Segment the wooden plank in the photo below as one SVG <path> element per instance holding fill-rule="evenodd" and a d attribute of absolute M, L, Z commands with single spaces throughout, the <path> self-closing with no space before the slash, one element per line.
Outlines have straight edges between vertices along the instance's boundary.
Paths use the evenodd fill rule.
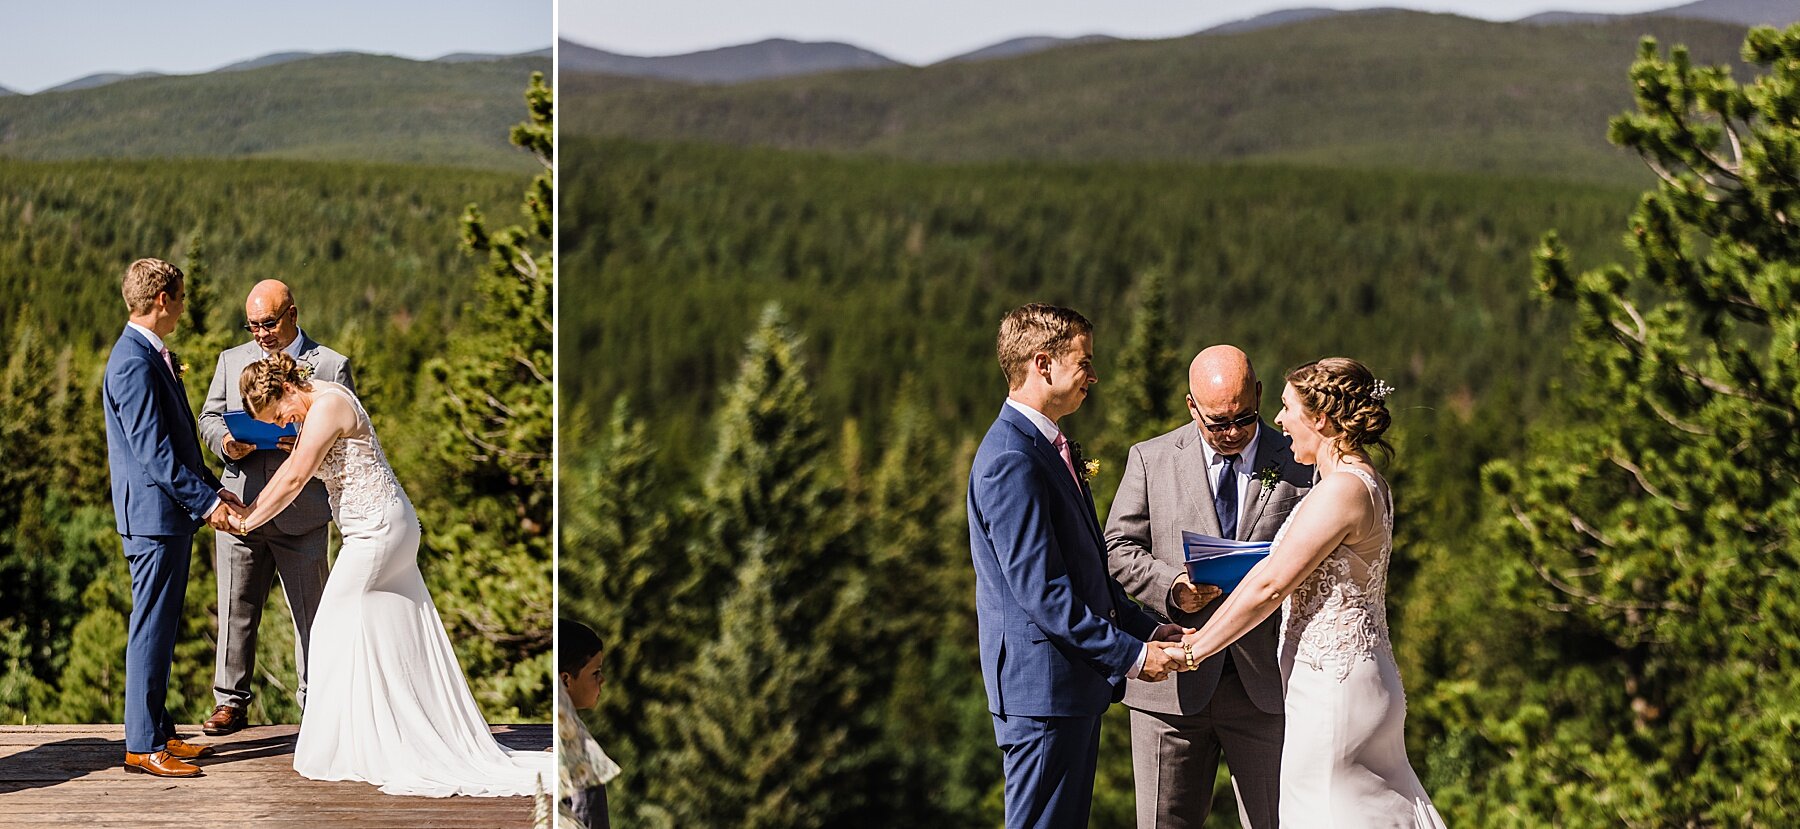
<path fill-rule="evenodd" d="M 533 798 L 435 798 L 390 796 L 365 783 L 312 781 L 298 776 L 290 766 L 298 727 L 292 724 L 256 726 L 222 738 L 201 737 L 196 726 L 179 729 L 198 743 L 215 746 L 218 755 L 198 761 L 206 773 L 200 778 L 166 779 L 124 770 L 122 725 L 45 725 L 0 727 L 0 828 L 18 826 L 106 829 L 146 825 L 308 827 L 327 829 L 448 829 L 452 827 L 528 827 L 534 810 Z M 551 725 L 494 726 L 495 737 L 504 745 L 521 750 L 543 750 L 552 743 Z"/>

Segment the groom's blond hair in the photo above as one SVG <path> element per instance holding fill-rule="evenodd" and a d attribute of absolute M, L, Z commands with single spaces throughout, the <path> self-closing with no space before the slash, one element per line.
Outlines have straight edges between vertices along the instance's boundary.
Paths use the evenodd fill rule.
<path fill-rule="evenodd" d="M 1024 386 L 1033 356 L 1040 351 L 1059 358 L 1068 350 L 1076 336 L 1091 335 L 1093 327 L 1090 321 L 1074 310 L 1052 305 L 1033 303 L 1012 310 L 1001 321 L 997 341 L 998 358 L 1011 390 Z"/>
<path fill-rule="evenodd" d="M 154 308 L 156 297 L 165 292 L 173 296 L 179 293 L 185 277 L 182 271 L 174 265 L 162 260 L 153 258 L 143 258 L 132 263 L 128 268 L 123 279 L 122 294 L 131 315 L 141 315 L 149 312 Z"/>

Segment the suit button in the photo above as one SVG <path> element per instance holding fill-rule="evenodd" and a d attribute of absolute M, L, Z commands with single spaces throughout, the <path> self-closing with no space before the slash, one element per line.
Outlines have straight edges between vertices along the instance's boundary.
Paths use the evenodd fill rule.
<path fill-rule="evenodd" d="M 1117 612 L 1116 608 L 1109 610 L 1109 618 L 1115 620 L 1116 620 L 1117 616 Z"/>

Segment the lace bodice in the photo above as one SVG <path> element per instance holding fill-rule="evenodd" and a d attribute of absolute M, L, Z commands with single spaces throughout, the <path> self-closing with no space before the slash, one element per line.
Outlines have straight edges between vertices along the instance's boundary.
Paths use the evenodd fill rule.
<path fill-rule="evenodd" d="M 1385 597 L 1389 562 L 1392 550 L 1393 510 L 1391 501 L 1369 473 L 1355 468 L 1348 469 L 1366 484 L 1383 517 L 1378 548 L 1359 552 L 1346 543 L 1335 548 L 1284 602 L 1285 622 L 1281 635 L 1280 653 L 1287 655 L 1291 647 L 1294 661 L 1320 671 L 1331 670 L 1342 683 L 1356 663 L 1390 650 Z M 1291 513 L 1272 543 L 1278 549 L 1297 510 Z"/>
<path fill-rule="evenodd" d="M 334 518 L 342 525 L 345 511 L 366 515 L 375 513 L 402 494 L 396 477 L 375 434 L 367 412 L 355 396 L 339 386 L 317 384 L 320 391 L 338 394 L 349 399 L 357 415 L 357 433 L 340 436 L 327 451 L 315 475 L 325 484 Z"/>

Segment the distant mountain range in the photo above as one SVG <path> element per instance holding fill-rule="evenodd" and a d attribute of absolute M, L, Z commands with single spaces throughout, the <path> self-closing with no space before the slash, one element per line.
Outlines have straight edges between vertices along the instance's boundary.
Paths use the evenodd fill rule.
<path fill-rule="evenodd" d="M 238 63 L 205 74 L 138 77 L 37 94 L 0 96 L 0 157 L 23 159 L 237 157 L 274 157 L 469 166 L 520 171 L 534 170 L 537 162 L 508 143 L 509 128 L 526 116 L 524 93 L 532 71 L 551 72 L 551 61 L 545 56 L 501 56 L 489 59 L 423 61 L 353 53 L 319 55 L 284 53 Z"/>
<path fill-rule="evenodd" d="M 49 89 L 43 92 L 55 92 L 74 91 L 94 88 L 122 81 L 156 77 L 163 77 L 162 73 L 150 72 L 128 73 L 114 73 L 108 72 L 88 75 Z"/>
<path fill-rule="evenodd" d="M 1712 21 L 1746 26 L 1765 25 L 1784 27 L 1800 21 L 1800 4 L 1792 0 L 1698 0 L 1693 2 L 1664 9 L 1630 15 L 1609 15 L 1586 12 L 1546 12 L 1523 18 L 1520 22 L 1543 24 L 1595 23 L 1623 17 L 1660 16 Z"/>
<path fill-rule="evenodd" d="M 702 83 L 732 83 L 846 70 L 898 67 L 900 63 L 865 49 L 843 43 L 829 42 L 803 43 L 785 39 L 767 39 L 759 42 L 666 57 L 641 57 L 618 54 L 563 40 L 559 63 L 563 71 L 608 74 Z"/>
<path fill-rule="evenodd" d="M 1119 38 L 1103 35 L 1091 35 L 1069 38 L 1045 36 L 1031 36 L 1011 39 L 946 59 L 943 63 L 973 62 L 1016 57 L 1055 48 L 1093 43 L 1113 42 Z"/>
<path fill-rule="evenodd" d="M 1297 22 L 1156 41 L 1118 41 L 1055 48 L 1013 58 L 789 77 L 732 85 L 699 85 L 652 79 L 565 73 L 558 90 L 562 132 L 660 141 L 673 140 L 957 162 L 1014 159 L 1076 161 L 1270 161 L 1331 166 L 1389 167 L 1637 182 L 1647 174 L 1641 160 L 1606 143 L 1607 121 L 1632 104 L 1627 72 L 1643 36 L 1689 47 L 1696 62 L 1737 64 L 1745 26 L 1690 19 L 1632 17 L 1579 26 L 1524 25 L 1395 10 L 1323 16 Z"/>
<path fill-rule="evenodd" d="M 777 39 L 677 55 L 643 57 L 610 52 L 562 39 L 561 71 L 708 84 L 729 84 L 848 71 L 892 68 L 907 65 L 870 50 L 841 42 L 805 42 Z M 1764 24 L 1782 26 L 1800 21 L 1800 0 L 1699 0 L 1661 10 L 1627 15 L 1574 12 L 1544 12 L 1517 21 L 1541 25 L 1592 24 L 1653 16 L 1700 20 L 1747 26 Z M 1345 10 L 1305 7 L 1271 12 L 1206 28 L 1193 36 L 1236 35 L 1335 17 L 1393 13 L 1402 10 L 1390 7 Z M 1099 34 L 1075 37 L 1030 36 L 1011 39 L 940 61 L 937 65 L 1017 58 L 1047 50 L 1114 42 L 1119 38 Z"/>
<path fill-rule="evenodd" d="M 36 94 L 76 91 L 95 88 L 122 81 L 161 77 L 190 77 L 194 75 L 170 75 L 166 73 L 148 71 L 135 73 L 104 72 L 92 74 L 43 90 Z M 242 71 L 315 58 L 365 54 L 347 51 L 319 52 L 287 51 L 236 62 L 201 73 Z M 510 55 L 474 53 L 454 53 L 438 58 L 434 61 L 447 63 L 496 61 L 525 57 L 539 57 L 548 59 L 553 51 L 547 47 L 539 50 Z M 0 94 L 24 94 L 6 90 Z"/>

